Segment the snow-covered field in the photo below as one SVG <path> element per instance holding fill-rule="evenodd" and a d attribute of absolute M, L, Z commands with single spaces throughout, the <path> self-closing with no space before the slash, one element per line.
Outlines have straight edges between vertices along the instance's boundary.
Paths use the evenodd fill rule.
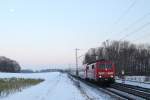
<path fill-rule="evenodd" d="M 27 88 L 23 90 L 10 95 L 8 97 L 0 98 L 2 100 L 40 100 L 110 100 L 115 99 L 113 100 L 117 99 L 112 97 L 111 96 L 100 91 L 81 82 L 80 83 L 80 88 L 79 88 L 76 86 L 74 81 L 73 81 L 65 74 L 57 72 L 53 72 L 49 73 L 32 73 L 28 74 L 22 73 L 0 73 L 0 78 L 13 78 L 11 77 L 22 78 L 42 79 L 46 80 L 45 81 L 37 85 Z M 125 81 L 125 84 L 129 84 L 136 85 L 144 87 L 150 88 L 150 84 L 147 84 L 135 82 Z M 115 80 L 118 82 L 123 82 L 120 80 Z"/>
<path fill-rule="evenodd" d="M 53 73 L 47 73 L 29 74 L 18 74 L 4 73 L 0 73 L 0 77 L 3 78 L 17 77 L 20 78 L 35 78 L 33 79 L 40 78 L 45 79 L 45 81 L 35 86 L 33 86 L 29 88 L 23 90 L 23 91 L 15 93 L 4 98 L 0 98 L 3 100 L 85 100 L 85 99 L 76 87 L 75 87 L 67 76 L 66 74 L 62 74 L 57 72 Z"/>
<path fill-rule="evenodd" d="M 81 83 L 82 88 L 81 89 L 77 88 L 77 87 L 74 83 L 67 75 L 68 74 L 64 74 L 57 72 L 52 72 L 50 73 L 36 73 L 30 74 L 16 73 L 0 73 L 0 78 L 9 78 L 13 77 L 22 78 L 30 78 L 37 79 L 42 78 L 40 79 L 45 79 L 45 81 L 35 86 L 30 87 L 25 89 L 20 92 L 17 92 L 8 96 L 9 97 L 0 98 L 2 100 L 110 100 L 111 98 L 112 97 L 108 95 L 99 91 L 95 90 L 95 89 Z"/>

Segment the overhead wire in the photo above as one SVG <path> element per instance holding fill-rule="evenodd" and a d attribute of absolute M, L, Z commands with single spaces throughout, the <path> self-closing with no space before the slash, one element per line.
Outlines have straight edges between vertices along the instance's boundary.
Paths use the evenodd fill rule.
<path fill-rule="evenodd" d="M 134 7 L 137 2 L 137 0 L 134 0 L 131 4 L 121 15 L 114 23 L 114 25 L 119 23 L 122 19 L 122 18 L 129 13 L 127 12 L 131 12 L 129 11 Z M 108 40 L 109 40 L 109 38 L 105 39 Z M 111 33 L 112 33 L 112 32 L 111 31 Z"/>
<path fill-rule="evenodd" d="M 150 15 L 150 12 L 146 14 L 135 21 L 128 26 L 126 28 L 122 29 L 123 30 L 116 34 L 120 34 L 125 32 L 126 31 L 127 31 L 132 27 L 142 21 L 147 17 Z"/>
<path fill-rule="evenodd" d="M 128 14 L 133 7 L 134 7 L 137 2 L 137 0 L 134 0 L 131 4 L 121 15 L 115 22 L 115 24 L 117 24 L 121 21 L 124 16 Z"/>
<path fill-rule="evenodd" d="M 134 42 L 144 39 L 149 38 L 150 38 L 150 35 L 148 34 L 145 35 L 140 37 L 141 38 L 137 38 L 133 40 L 131 41 Z"/>
<path fill-rule="evenodd" d="M 125 35 L 124 37 L 120 38 L 120 40 L 118 41 L 120 41 L 132 35 L 141 30 L 150 25 L 150 22 L 148 22 L 146 23 L 133 31 Z"/>
<path fill-rule="evenodd" d="M 150 12 L 148 13 L 147 13 L 136 20 L 128 26 L 127 27 L 123 29 L 118 33 L 116 34 L 120 34 L 123 33 L 127 31 L 132 27 L 136 25 L 142 21 L 147 17 L 150 16 Z M 146 27 L 150 25 L 150 22 L 146 23 L 145 24 L 141 26 L 129 33 L 119 39 L 119 41 L 120 41 L 138 32 Z M 128 10 L 124 10 L 126 11 L 119 17 L 115 23 L 115 24 L 119 23 L 126 14 L 128 14 L 128 11 L 129 13 L 131 9 L 136 5 L 137 1 L 138 0 L 134 0 L 131 4 L 127 9 Z M 108 40 L 109 40 L 109 38 L 105 39 Z"/>
<path fill-rule="evenodd" d="M 132 23 L 128 26 L 118 33 L 116 34 L 120 34 L 123 33 L 127 31 L 132 27 L 136 25 L 140 22 L 144 20 L 144 19 L 150 15 L 150 12 L 146 14 L 141 17 Z M 120 41 L 136 33 L 141 30 L 150 25 L 150 22 L 146 23 L 133 31 L 127 34 L 121 38 L 120 38 L 119 42 Z M 137 3 L 136 0 L 135 0 L 128 9 L 127 11 L 130 9 Z"/>

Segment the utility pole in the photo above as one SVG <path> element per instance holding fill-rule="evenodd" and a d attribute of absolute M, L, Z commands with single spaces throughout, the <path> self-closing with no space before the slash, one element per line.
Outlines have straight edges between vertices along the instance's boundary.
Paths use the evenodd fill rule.
<path fill-rule="evenodd" d="M 75 50 L 76 62 L 76 74 L 78 77 L 78 50 L 80 50 L 76 48 Z"/>

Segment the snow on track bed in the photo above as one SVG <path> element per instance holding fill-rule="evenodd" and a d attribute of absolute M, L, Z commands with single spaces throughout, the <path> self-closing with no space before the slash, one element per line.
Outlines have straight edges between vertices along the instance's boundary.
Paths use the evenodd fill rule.
<path fill-rule="evenodd" d="M 63 74 L 58 72 L 54 72 L 52 73 L 39 73 L 29 74 L 15 73 L 17 74 L 11 73 L 0 73 L 0 77 L 3 78 L 9 78 L 13 77 L 22 78 L 32 78 L 36 79 L 38 78 L 45 79 L 45 81 L 35 86 L 33 86 L 29 88 L 23 90 L 23 91 L 15 93 L 16 94 L 9 95 L 9 96 L 4 98 L 0 98 L 2 100 L 35 100 L 86 100 L 86 98 L 82 96 L 82 95 L 78 89 L 73 85 L 72 81 L 68 78 L 66 74 Z"/>
<path fill-rule="evenodd" d="M 91 99 L 89 100 L 126 100 L 126 99 L 119 96 L 111 92 L 104 88 L 102 88 L 96 85 L 91 83 L 78 78 L 70 75 L 69 76 L 74 78 L 72 78 L 74 82 L 75 81 L 79 82 L 79 83 L 81 91 L 84 91 L 84 93 L 87 93 L 85 94 L 89 96 L 87 97 Z"/>

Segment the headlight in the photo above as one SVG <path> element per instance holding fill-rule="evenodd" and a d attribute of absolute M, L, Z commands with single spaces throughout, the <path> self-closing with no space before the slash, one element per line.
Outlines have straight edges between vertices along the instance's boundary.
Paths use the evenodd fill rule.
<path fill-rule="evenodd" d="M 102 78 L 102 76 L 99 76 L 99 78 Z"/>
<path fill-rule="evenodd" d="M 111 75 L 111 79 L 112 78 L 115 76 Z"/>

